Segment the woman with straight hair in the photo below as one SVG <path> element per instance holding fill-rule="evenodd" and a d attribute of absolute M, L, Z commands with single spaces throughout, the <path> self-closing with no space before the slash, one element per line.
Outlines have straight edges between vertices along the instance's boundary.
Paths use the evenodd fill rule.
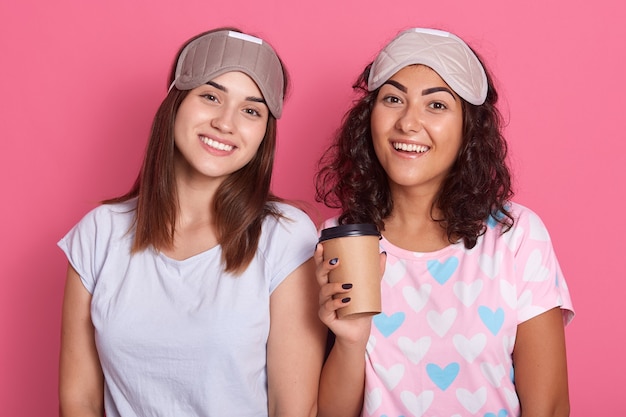
<path fill-rule="evenodd" d="M 325 331 L 317 316 L 318 301 L 312 253 L 316 240 L 316 228 L 305 213 L 270 193 L 270 185 L 276 145 L 276 124 L 281 115 L 288 84 L 287 73 L 277 54 L 265 40 L 228 28 L 206 32 L 188 40 L 178 52 L 169 80 L 169 90 L 155 116 L 143 164 L 135 184 L 127 194 L 107 201 L 90 212 L 58 243 L 69 259 L 63 308 L 60 368 L 60 409 L 63 417 L 82 416 L 134 417 L 315 416 L 318 384 L 323 355 Z"/>

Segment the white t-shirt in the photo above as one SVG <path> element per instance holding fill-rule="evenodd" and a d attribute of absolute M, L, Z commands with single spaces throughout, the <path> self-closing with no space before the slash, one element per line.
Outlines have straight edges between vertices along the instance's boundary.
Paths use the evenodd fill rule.
<path fill-rule="evenodd" d="M 315 226 L 304 212 L 286 204 L 275 203 L 286 218 L 278 220 L 270 216 L 264 220 L 258 250 L 248 268 L 239 277 L 223 272 L 220 246 L 181 261 L 174 260 L 150 248 L 130 256 L 134 232 L 130 230 L 135 214 L 136 200 L 125 203 L 99 206 L 88 214 L 58 243 L 92 295 L 91 315 L 95 330 L 96 344 L 105 378 L 105 408 L 107 417 L 192 416 L 216 416 L 267 417 L 266 346 L 270 324 L 269 303 L 272 292 L 287 276 L 312 256 L 317 239 Z"/>

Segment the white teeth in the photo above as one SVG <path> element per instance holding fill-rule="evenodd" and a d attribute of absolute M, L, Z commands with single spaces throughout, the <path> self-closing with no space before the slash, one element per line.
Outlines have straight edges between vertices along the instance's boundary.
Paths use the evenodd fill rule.
<path fill-rule="evenodd" d="M 406 152 L 410 152 L 423 153 L 427 151 L 428 151 L 429 147 L 427 146 L 414 144 L 400 143 L 393 143 L 393 147 L 397 150 L 401 150 Z"/>
<path fill-rule="evenodd" d="M 202 142 L 208 146 L 218 150 L 225 151 L 230 151 L 234 148 L 233 146 L 224 144 L 205 137 L 201 137 Z"/>

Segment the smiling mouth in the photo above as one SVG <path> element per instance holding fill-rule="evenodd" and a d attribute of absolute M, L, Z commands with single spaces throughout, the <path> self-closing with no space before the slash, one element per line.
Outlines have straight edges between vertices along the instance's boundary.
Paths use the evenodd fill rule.
<path fill-rule="evenodd" d="M 225 144 L 214 140 L 212 139 L 201 136 L 201 141 L 206 145 L 217 150 L 224 151 L 230 151 L 234 149 L 234 146 Z"/>
<path fill-rule="evenodd" d="M 429 147 L 424 145 L 411 144 L 395 142 L 392 144 L 395 150 L 406 152 L 420 153 L 424 153 L 426 152 L 430 149 Z"/>

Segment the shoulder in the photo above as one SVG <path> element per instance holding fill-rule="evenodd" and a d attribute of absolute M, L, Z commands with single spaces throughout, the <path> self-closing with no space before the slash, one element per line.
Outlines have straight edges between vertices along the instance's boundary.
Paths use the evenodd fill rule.
<path fill-rule="evenodd" d="M 531 237 L 536 240 L 549 241 L 550 237 L 547 228 L 539 215 L 531 209 L 521 204 L 513 202 L 510 202 L 508 206 L 515 221 L 513 229 L 518 231 L 518 233 L 522 233 Z"/>
<path fill-rule="evenodd" d="M 131 200 L 123 203 L 109 204 L 103 204 L 91 210 L 72 228 L 67 237 L 77 237 L 82 236 L 83 238 L 101 240 L 101 239 L 120 238 L 128 233 L 131 228 L 135 218 L 136 200 Z"/>
<path fill-rule="evenodd" d="M 505 216 L 501 212 L 489 218 L 487 222 L 487 228 L 484 238 L 488 241 L 493 241 L 497 245 L 505 244 L 514 251 L 519 250 L 521 245 L 526 245 L 532 242 L 543 242 L 549 244 L 551 243 L 550 235 L 543 221 L 537 213 L 524 205 L 514 202 L 508 202 L 505 207 L 513 219 L 513 224 L 510 228 L 506 228 L 494 220 L 495 218 Z"/>
<path fill-rule="evenodd" d="M 261 239 L 259 243 L 261 250 L 272 250 L 280 247 L 296 249 L 296 247 L 305 246 L 309 252 L 312 251 L 317 239 L 317 231 L 310 217 L 302 210 L 290 204 L 282 202 L 272 202 L 272 207 L 278 215 L 267 215 L 263 223 Z"/>
<path fill-rule="evenodd" d="M 117 226 L 128 227 L 134 221 L 136 206 L 136 200 L 134 199 L 126 202 L 111 204 L 102 204 L 87 213 L 79 223 L 90 222 L 99 227 L 105 227 L 109 224 L 112 228 Z"/>
<path fill-rule="evenodd" d="M 307 230 L 315 232 L 316 230 L 312 221 L 308 215 L 302 210 L 289 203 L 281 202 L 273 202 L 270 203 L 272 207 L 279 216 L 266 216 L 263 227 L 264 231 L 279 228 L 287 232 L 295 230 Z"/>
<path fill-rule="evenodd" d="M 274 290 L 284 279 L 306 261 L 312 257 L 317 240 L 317 231 L 312 221 L 305 212 L 287 203 L 271 203 L 279 216 L 267 215 L 264 221 L 258 247 L 258 258 L 264 263 L 266 272 L 270 278 L 270 293 Z"/>

